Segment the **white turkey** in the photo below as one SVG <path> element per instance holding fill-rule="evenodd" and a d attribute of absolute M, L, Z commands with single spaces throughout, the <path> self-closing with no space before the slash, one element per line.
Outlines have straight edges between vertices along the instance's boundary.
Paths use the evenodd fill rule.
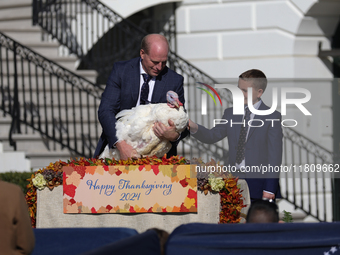
<path fill-rule="evenodd" d="M 151 156 L 156 155 L 157 157 L 161 157 L 171 149 L 171 143 L 167 140 L 158 138 L 154 133 L 153 126 L 155 122 L 160 122 L 169 127 L 168 121 L 169 119 L 173 121 L 177 132 L 180 133 L 186 128 L 189 120 L 188 115 L 185 110 L 182 103 L 179 101 L 177 93 L 168 90 L 166 97 L 167 97 L 167 103 L 140 105 L 129 110 L 123 110 L 116 115 L 117 120 L 116 125 L 116 135 L 119 140 L 123 140 L 134 148 L 140 156 Z M 109 149 L 107 145 L 99 158 L 110 158 L 114 157 L 116 160 L 120 160 L 119 149 Z"/>

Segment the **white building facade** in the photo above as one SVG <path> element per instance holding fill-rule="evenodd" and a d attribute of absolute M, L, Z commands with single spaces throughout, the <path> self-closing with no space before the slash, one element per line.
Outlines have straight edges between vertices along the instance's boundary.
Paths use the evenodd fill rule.
<path fill-rule="evenodd" d="M 310 140 L 332 152 L 334 144 L 334 98 L 333 94 L 335 85 L 334 81 L 332 49 L 332 39 L 339 24 L 340 2 L 336 0 L 201 0 L 166 1 L 149 0 L 145 1 L 107 0 L 102 1 L 125 18 L 150 7 L 154 6 L 160 15 L 165 14 L 169 15 L 169 7 L 171 3 L 176 3 L 175 13 L 176 35 L 175 50 L 177 54 L 216 80 L 221 83 L 233 81 L 236 85 L 238 75 L 249 69 L 260 69 L 265 73 L 269 81 L 268 89 L 263 97 L 264 101 L 270 106 L 272 102 L 272 88 L 277 86 L 279 93 L 282 88 L 306 88 L 311 94 L 311 99 L 304 105 L 310 112 L 312 116 L 305 116 L 300 109 L 292 105 L 287 108 L 287 115 L 282 119 L 293 119 L 298 122 L 294 129 L 305 136 Z M 316 186 L 325 185 L 328 193 L 328 201 L 332 200 L 330 192 L 330 182 L 326 180 L 323 184 L 317 183 L 308 191 L 314 190 Z M 327 212 L 327 220 L 330 220 L 332 208 L 325 205 L 321 213 Z M 304 189 L 304 180 L 299 183 L 298 188 Z M 186 98 L 190 100 L 190 92 L 186 93 Z M 310 164 L 306 158 L 301 161 Z M 317 200 L 318 193 L 311 200 Z M 286 163 L 295 161 L 289 158 Z M 200 97 L 191 99 L 201 101 Z M 280 110 L 280 99 L 278 109 Z"/>

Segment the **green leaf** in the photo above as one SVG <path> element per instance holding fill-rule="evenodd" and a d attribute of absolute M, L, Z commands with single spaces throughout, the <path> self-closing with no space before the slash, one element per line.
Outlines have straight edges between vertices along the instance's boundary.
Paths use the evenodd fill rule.
<path fill-rule="evenodd" d="M 284 218 L 283 216 L 282 220 L 287 223 L 292 223 L 293 221 L 293 217 L 292 219 L 291 213 L 284 210 L 283 212 L 284 214 Z"/>

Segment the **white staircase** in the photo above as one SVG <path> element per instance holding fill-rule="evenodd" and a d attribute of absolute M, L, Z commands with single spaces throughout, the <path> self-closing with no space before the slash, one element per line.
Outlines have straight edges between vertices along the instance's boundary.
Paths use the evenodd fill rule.
<path fill-rule="evenodd" d="M 95 71 L 76 71 L 77 58 L 73 56 L 59 56 L 60 48 L 58 42 L 48 42 L 42 41 L 42 33 L 40 27 L 32 25 L 32 1 L 26 0 L 0 0 L 0 31 L 18 42 L 69 70 L 93 82 L 94 82 L 97 75 Z M 57 149 L 50 149 L 56 145 L 41 136 L 38 132 L 32 130 L 28 130 L 27 134 L 14 134 L 13 137 L 17 144 L 17 150 L 23 152 L 19 155 L 25 155 L 30 161 L 30 167 L 27 168 L 27 163 L 22 163 L 18 158 L 18 161 L 8 160 L 6 164 L 13 163 L 13 166 L 6 165 L 6 169 L 16 168 L 19 169 L 18 165 L 22 164 L 22 169 L 27 169 L 31 168 L 36 169 L 42 168 L 58 160 L 68 160 L 72 155 L 68 150 L 57 145 Z M 0 142 L 2 142 L 1 148 L 4 152 L 0 155 L 8 155 L 7 152 L 15 153 L 9 143 L 9 131 L 11 123 L 11 119 L 9 115 L 5 117 L 0 112 Z"/>
<path fill-rule="evenodd" d="M 28 47 L 49 59 L 59 64 L 73 72 L 84 77 L 89 80 L 94 82 L 97 75 L 95 71 L 76 71 L 77 58 L 73 56 L 59 56 L 60 48 L 58 42 L 50 42 L 42 41 L 42 32 L 39 26 L 32 26 L 32 2 L 27 0 L 0 0 L 0 31 L 27 47 Z"/>

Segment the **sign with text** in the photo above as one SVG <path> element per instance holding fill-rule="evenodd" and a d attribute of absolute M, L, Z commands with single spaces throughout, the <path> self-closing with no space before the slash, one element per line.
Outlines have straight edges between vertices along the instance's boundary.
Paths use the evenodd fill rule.
<path fill-rule="evenodd" d="M 196 177 L 195 166 L 191 165 L 137 165 L 123 166 L 85 166 L 63 167 L 63 203 L 64 213 L 127 213 L 188 212 L 197 212 L 197 181 Z"/>

